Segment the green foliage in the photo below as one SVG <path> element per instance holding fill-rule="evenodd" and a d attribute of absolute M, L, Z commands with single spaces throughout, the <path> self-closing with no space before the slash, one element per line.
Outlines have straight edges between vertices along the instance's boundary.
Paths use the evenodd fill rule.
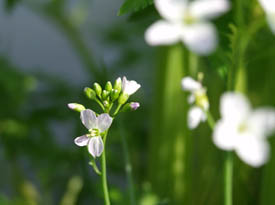
<path fill-rule="evenodd" d="M 147 7 L 153 4 L 153 0 L 125 0 L 125 1 L 121 7 L 120 8 L 118 14 L 120 16 L 125 14 L 130 13 L 136 12 L 146 8 Z"/>

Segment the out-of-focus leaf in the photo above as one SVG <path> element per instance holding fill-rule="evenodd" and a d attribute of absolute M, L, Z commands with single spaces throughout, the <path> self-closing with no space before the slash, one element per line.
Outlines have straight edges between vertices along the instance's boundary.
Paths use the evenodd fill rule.
<path fill-rule="evenodd" d="M 6 0 L 5 3 L 5 7 L 7 11 L 11 11 L 16 5 L 17 4 L 22 0 Z"/>
<path fill-rule="evenodd" d="M 132 12 L 136 12 L 145 8 L 152 4 L 153 4 L 153 0 L 125 0 L 125 1 L 121 7 L 118 13 L 119 16 L 124 14 Z"/>

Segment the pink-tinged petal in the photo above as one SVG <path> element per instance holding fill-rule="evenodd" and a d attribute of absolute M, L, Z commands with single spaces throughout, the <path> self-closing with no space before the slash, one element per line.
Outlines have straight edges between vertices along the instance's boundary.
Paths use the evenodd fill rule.
<path fill-rule="evenodd" d="M 113 118 L 108 115 L 110 114 L 105 113 L 100 115 L 99 115 L 97 119 L 98 123 L 98 125 L 97 126 L 100 131 L 100 132 L 104 132 L 105 130 L 109 129 L 110 125 L 111 126 Z"/>
<path fill-rule="evenodd" d="M 84 146 L 88 145 L 89 139 L 90 138 L 85 135 L 81 136 L 80 136 L 76 138 L 75 137 L 74 143 L 79 146 Z"/>
<path fill-rule="evenodd" d="M 88 149 L 89 153 L 95 158 L 95 157 L 99 157 L 102 153 L 104 149 L 104 144 L 101 138 L 102 137 L 93 137 L 89 140 Z"/>
<path fill-rule="evenodd" d="M 155 0 L 155 4 L 156 8 L 162 17 L 170 21 L 181 21 L 183 18 L 184 17 L 188 1 L 186 0 Z"/>
<path fill-rule="evenodd" d="M 179 25 L 170 23 L 170 22 L 165 21 L 162 20 L 158 21 L 149 27 L 145 33 L 145 39 L 148 44 L 152 46 L 161 45 L 168 45 L 173 44 L 179 41 L 180 39 L 181 30 Z"/>
<path fill-rule="evenodd" d="M 191 51 L 200 55 L 207 55 L 214 51 L 216 47 L 217 43 L 216 30 L 214 26 L 212 24 L 208 23 L 194 23 L 196 24 L 185 25 L 182 30 L 181 37 L 183 41 L 188 48 Z"/>
<path fill-rule="evenodd" d="M 242 135 L 238 140 L 238 142 L 236 148 L 236 152 L 241 159 L 246 163 L 250 165 L 250 166 L 257 167 L 261 166 L 266 163 L 269 157 L 269 153 L 270 149 L 268 142 L 266 140 L 258 138 L 259 137 L 251 135 L 247 134 L 249 135 Z"/>
<path fill-rule="evenodd" d="M 82 111 L 81 110 L 81 114 L 80 117 L 83 124 L 88 130 L 91 129 L 96 128 L 97 124 L 97 120 L 95 112 L 91 111 L 93 110 L 87 109 Z"/>
<path fill-rule="evenodd" d="M 226 12 L 230 9 L 230 2 L 227 0 L 197 0 L 190 3 L 190 10 L 191 16 L 193 16 L 198 19 L 202 19 L 202 20 L 216 17 Z"/>

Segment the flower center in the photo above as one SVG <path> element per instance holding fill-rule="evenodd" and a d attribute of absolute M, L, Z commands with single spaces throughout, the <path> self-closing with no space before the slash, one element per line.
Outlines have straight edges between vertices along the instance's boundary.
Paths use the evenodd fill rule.
<path fill-rule="evenodd" d="M 183 23 L 186 24 L 190 24 L 188 25 L 195 23 L 196 19 L 192 16 L 188 10 L 184 13 L 186 13 L 183 18 Z"/>
<path fill-rule="evenodd" d="M 248 128 L 246 123 L 241 123 L 238 128 L 238 130 L 241 134 L 242 133 L 246 132 Z"/>
<path fill-rule="evenodd" d="M 208 98 L 205 91 L 203 90 L 201 91 L 196 91 L 195 94 L 195 104 L 200 107 L 204 109 L 205 110 L 207 110 L 209 106 L 209 103 Z"/>
<path fill-rule="evenodd" d="M 100 134 L 99 129 L 95 128 L 89 130 L 91 138 L 92 137 L 101 135 Z"/>

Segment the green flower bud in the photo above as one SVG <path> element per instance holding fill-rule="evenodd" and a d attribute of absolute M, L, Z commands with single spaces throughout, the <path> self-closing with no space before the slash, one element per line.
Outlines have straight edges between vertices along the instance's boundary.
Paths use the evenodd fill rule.
<path fill-rule="evenodd" d="M 101 86 L 97 83 L 94 83 L 94 89 L 99 98 L 101 98 L 102 90 Z"/>
<path fill-rule="evenodd" d="M 116 101 L 114 100 L 118 99 L 119 95 L 119 91 L 115 89 L 112 89 L 111 96 L 112 101 Z"/>
<path fill-rule="evenodd" d="M 105 100 L 106 100 L 110 93 L 109 91 L 103 90 L 102 95 L 102 99 Z"/>
<path fill-rule="evenodd" d="M 72 110 L 80 112 L 86 109 L 83 105 L 76 103 L 69 103 L 68 106 L 68 108 L 72 109 Z"/>
<path fill-rule="evenodd" d="M 137 102 L 133 102 L 125 104 L 121 110 L 121 112 L 133 111 L 137 110 L 140 106 L 141 105 Z"/>
<path fill-rule="evenodd" d="M 112 90 L 112 85 L 110 81 L 108 81 L 105 86 L 105 90 L 111 92 Z"/>
<path fill-rule="evenodd" d="M 118 93 L 120 93 L 122 88 L 122 82 L 120 77 L 118 78 L 117 78 L 114 85 L 114 89 L 118 91 Z"/>
<path fill-rule="evenodd" d="M 88 87 L 87 86 L 84 90 L 85 93 L 88 98 L 92 100 L 96 99 L 96 92 L 92 89 Z"/>
<path fill-rule="evenodd" d="M 109 108 L 110 104 L 106 99 L 104 102 L 103 100 L 103 104 L 105 108 Z"/>
<path fill-rule="evenodd" d="M 118 101 L 118 103 L 121 104 L 121 105 L 126 103 L 129 97 L 129 95 L 125 93 L 123 93 L 119 96 Z"/>

